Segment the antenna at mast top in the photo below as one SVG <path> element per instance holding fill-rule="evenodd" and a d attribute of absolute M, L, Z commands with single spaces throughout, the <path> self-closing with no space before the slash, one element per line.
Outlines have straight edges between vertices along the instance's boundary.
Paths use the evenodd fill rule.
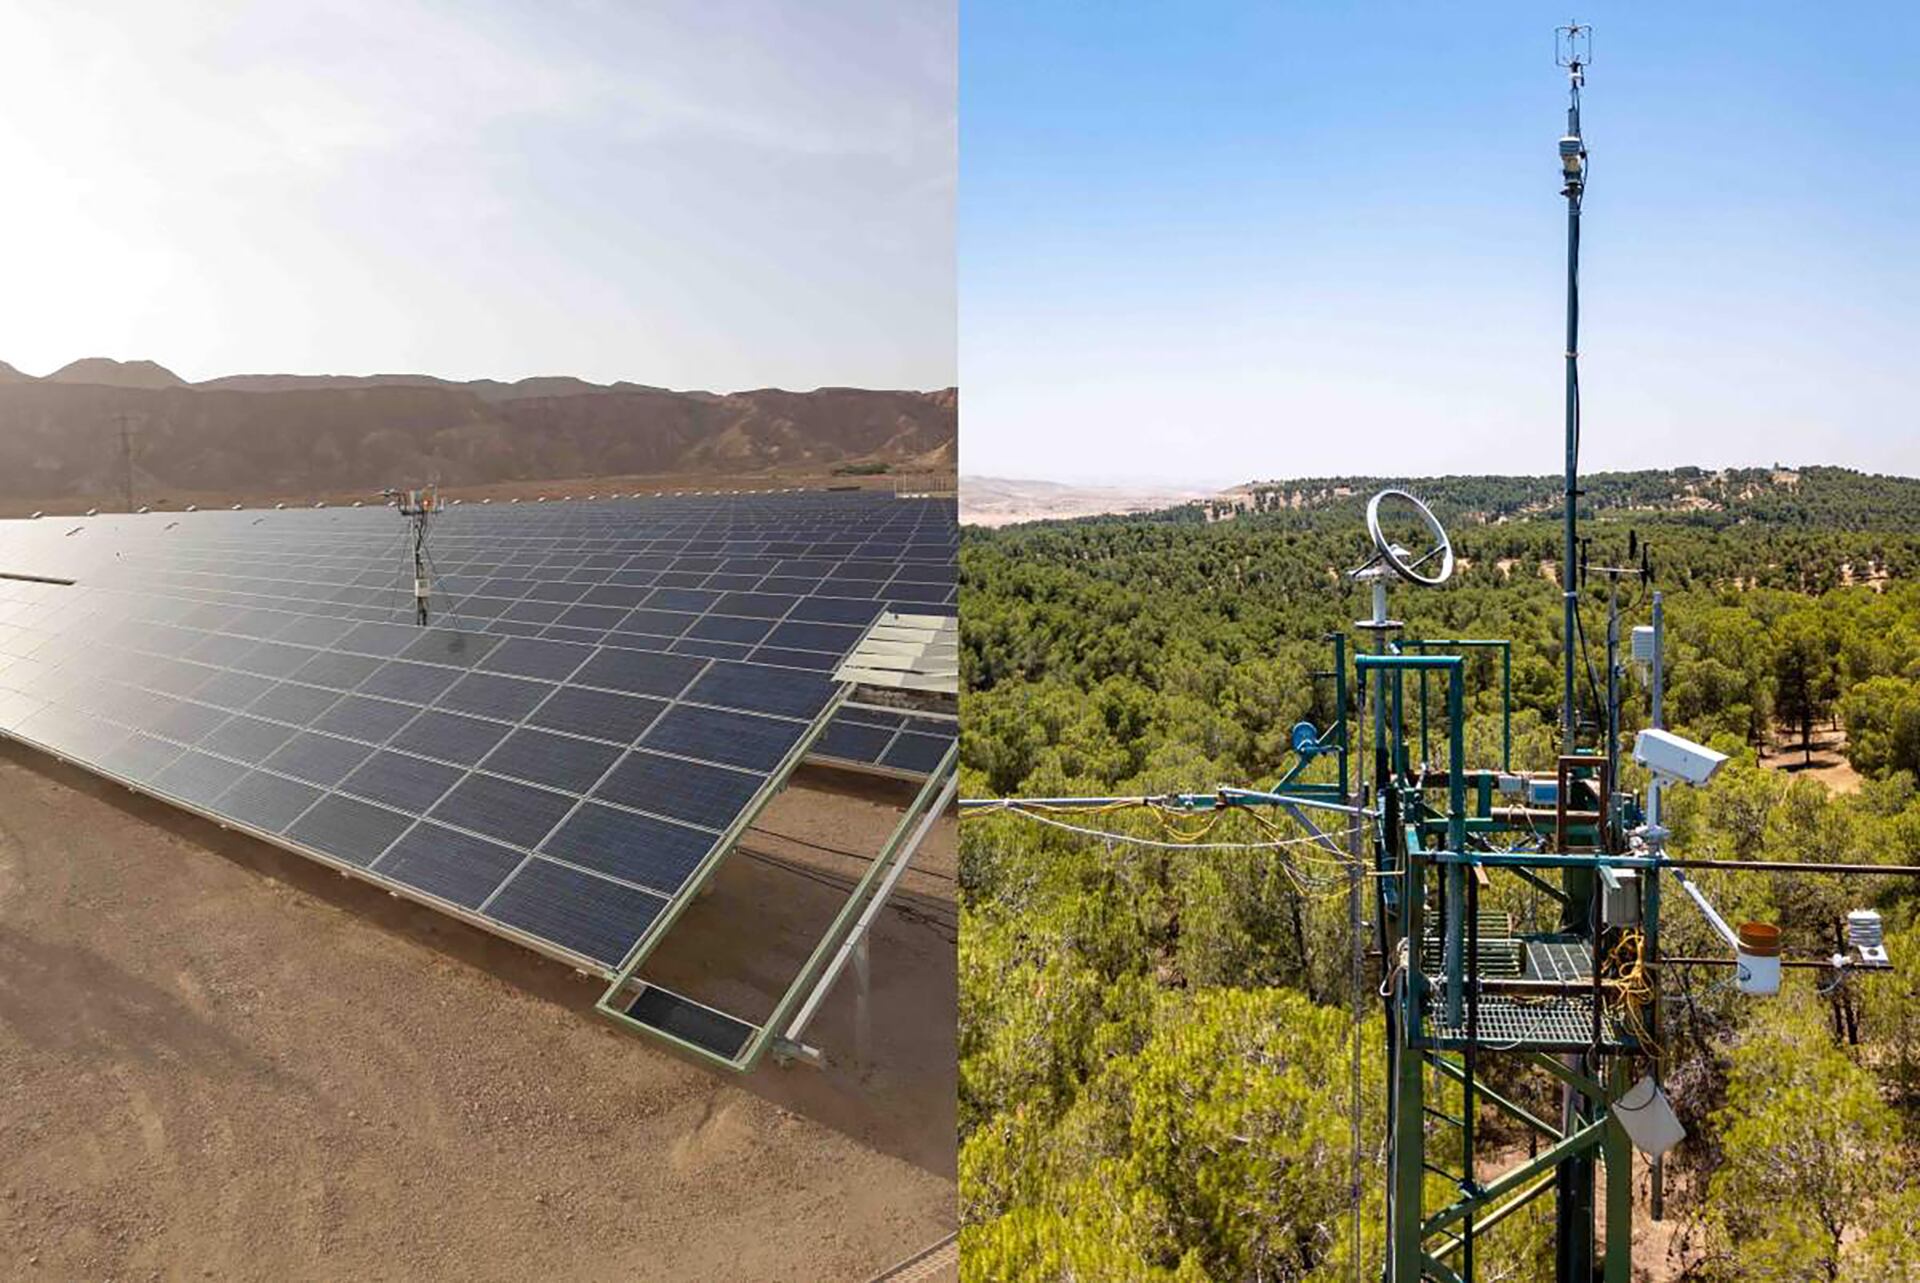
<path fill-rule="evenodd" d="M 1569 69 L 1572 78 L 1577 85 L 1582 77 L 1582 69 L 1591 63 L 1591 26 L 1572 21 L 1567 25 L 1556 28 L 1556 65 Z"/>

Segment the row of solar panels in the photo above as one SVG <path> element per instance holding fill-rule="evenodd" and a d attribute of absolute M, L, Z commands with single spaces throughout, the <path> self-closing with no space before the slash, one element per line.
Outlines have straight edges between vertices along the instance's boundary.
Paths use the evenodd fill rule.
<path fill-rule="evenodd" d="M 0 523 L 0 729 L 160 795 L 260 833 L 605 972 L 617 969 L 794 763 L 842 692 L 825 672 L 862 629 L 812 633 L 804 613 L 848 581 L 837 562 L 771 620 L 716 612 L 687 613 L 687 629 L 737 618 L 821 650 L 763 645 L 746 652 L 689 653 L 680 642 L 718 639 L 591 629 L 600 641 L 383 623 L 379 609 L 348 597 L 318 598 L 302 589 L 322 563 L 336 579 L 375 573 L 359 564 L 397 516 L 369 509 L 349 514 L 304 514 L 275 539 L 299 543 L 309 567 L 277 584 L 256 579 L 243 590 L 207 587 L 206 577 L 152 569 L 152 527 L 124 519 L 87 525 L 88 551 L 44 523 Z M 622 568 L 584 562 L 611 554 L 526 547 L 528 521 L 490 516 L 463 524 L 486 535 L 492 565 L 513 566 L 532 592 L 552 583 L 603 585 Z M 232 538 L 238 514 L 205 514 L 209 535 L 168 548 L 165 556 Z M 648 505 L 629 507 L 619 528 L 645 542 Z M 76 579 L 72 587 L 4 577 L 16 571 Z M 951 504 L 913 516 L 936 529 L 951 520 Z M 774 651 L 809 656 L 797 665 L 750 662 Z M 197 528 L 194 518 L 172 518 L 172 535 Z"/>
<path fill-rule="evenodd" d="M 15 655 L 19 632 L 0 644 L 0 728 L 167 796 L 383 875 L 609 966 L 617 963 L 803 736 L 833 693 L 829 682 L 806 675 L 638 652 L 601 651 L 564 684 L 527 675 L 556 672 L 551 651 L 565 644 L 415 630 L 415 639 L 442 651 L 435 659 L 369 656 L 365 633 L 328 650 L 266 638 L 218 665 L 91 638 L 52 666 L 37 655 L 72 638 L 64 632 L 29 633 L 31 654 Z M 316 621 L 292 615 L 294 630 L 311 638 Z M 166 646 L 188 630 L 174 630 L 146 644 Z M 519 877 L 545 896 L 504 887 Z M 244 639 L 206 633 L 224 649 Z M 552 899 L 596 902 L 572 910 Z"/>
<path fill-rule="evenodd" d="M 673 651 L 696 656 L 742 659 L 821 670 L 832 667 L 882 608 L 951 612 L 954 592 L 950 549 L 924 561 L 720 557 L 704 554 L 545 553 L 526 565 L 503 559 L 497 547 L 484 573 L 454 574 L 436 552 L 432 614 L 463 630 Z M 398 543 L 377 559 L 359 555 L 330 566 L 274 564 L 268 573 L 242 573 L 247 561 L 235 554 L 208 555 L 205 569 L 182 569 L 181 547 L 155 555 L 142 541 L 90 576 L 89 582 L 128 586 L 207 602 L 257 608 L 291 607 L 366 619 L 410 619 L 414 607 L 412 574 Z"/>

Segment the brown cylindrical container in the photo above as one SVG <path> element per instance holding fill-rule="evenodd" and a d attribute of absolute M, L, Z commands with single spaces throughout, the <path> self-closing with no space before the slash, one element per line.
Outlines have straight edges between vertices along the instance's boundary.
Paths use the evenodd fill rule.
<path fill-rule="evenodd" d="M 1777 925 L 1748 922 L 1741 924 L 1737 930 L 1738 946 L 1736 952 L 1737 973 L 1736 978 L 1737 987 L 1744 993 L 1762 996 L 1778 993 L 1781 972 L 1780 947 L 1781 934 Z"/>

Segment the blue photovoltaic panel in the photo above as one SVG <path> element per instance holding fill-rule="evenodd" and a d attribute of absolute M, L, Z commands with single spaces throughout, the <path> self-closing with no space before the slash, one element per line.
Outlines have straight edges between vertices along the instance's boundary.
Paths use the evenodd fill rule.
<path fill-rule="evenodd" d="M 511 848 L 432 823 L 417 824 L 381 856 L 375 867 L 385 876 L 470 909 L 479 907 L 522 861 L 522 855 Z"/>
<path fill-rule="evenodd" d="M 741 813 L 759 787 L 759 778 L 751 773 L 636 750 L 625 756 L 596 787 L 592 796 L 639 811 L 681 820 L 689 824 L 719 830 Z"/>
<path fill-rule="evenodd" d="M 957 735 L 957 720 L 844 703 L 811 747 L 809 757 L 829 762 L 880 769 L 906 775 L 923 776 L 932 773 Z"/>
<path fill-rule="evenodd" d="M 544 854 L 669 894 L 682 885 L 713 845 L 706 830 L 589 801 L 571 814 L 541 845 Z"/>
<path fill-rule="evenodd" d="M 664 701 L 581 687 L 561 687 L 527 719 L 531 725 L 589 738 L 621 744 L 631 743 L 639 737 L 668 706 Z"/>
<path fill-rule="evenodd" d="M 836 686 L 828 677 L 751 663 L 719 662 L 708 665 L 685 696 L 689 701 L 810 720 L 831 702 Z"/>
<path fill-rule="evenodd" d="M 668 990 L 647 985 L 627 1009 L 627 1014 L 641 1023 L 669 1034 L 730 1060 L 739 1055 L 755 1032 L 754 1027 L 715 1009 L 694 1002 Z"/>
<path fill-rule="evenodd" d="M 501 921 L 610 967 L 618 965 L 670 901 L 658 895 L 541 858 L 529 861 L 494 894 L 487 909 Z"/>
<path fill-rule="evenodd" d="M 365 761 L 339 786 L 341 791 L 409 813 L 425 813 L 464 775 L 459 766 L 434 761 L 406 752 L 379 750 Z"/>
<path fill-rule="evenodd" d="M 877 763 L 894 738 L 895 732 L 889 728 L 863 725 L 836 718 L 814 745 L 813 753 L 817 756 L 862 763 Z"/>
<path fill-rule="evenodd" d="M 881 765 L 904 771 L 923 775 L 932 773 L 951 744 L 954 737 L 911 733 L 903 730 L 880 758 Z"/>
<path fill-rule="evenodd" d="M 0 575 L 49 575 L 71 585 L 0 577 L 0 731 L 606 971 L 615 970 L 771 784 L 840 693 L 831 672 L 882 610 L 953 614 L 956 529 L 952 502 L 885 495 L 795 493 L 443 508 L 432 526 L 433 624 L 416 625 L 404 520 L 384 508 L 156 514 L 0 522 Z M 849 709 L 819 744 L 894 770 L 910 770 L 951 726 L 860 723 Z"/>
<path fill-rule="evenodd" d="M 802 723 L 734 711 L 684 706 L 672 708 L 639 741 L 648 749 L 761 772 L 770 771 L 788 754 L 808 728 Z"/>
<path fill-rule="evenodd" d="M 486 771 L 576 794 L 587 792 L 622 754 L 612 745 L 524 726 L 510 734 L 481 764 Z"/>
<path fill-rule="evenodd" d="M 262 770 L 256 770 L 246 774 L 217 798 L 214 805 L 221 811 L 266 832 L 279 833 L 303 814 L 321 797 L 321 789 Z"/>

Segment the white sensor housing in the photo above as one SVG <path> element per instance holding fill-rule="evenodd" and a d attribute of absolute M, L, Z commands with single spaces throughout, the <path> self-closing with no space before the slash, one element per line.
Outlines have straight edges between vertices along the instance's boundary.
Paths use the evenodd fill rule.
<path fill-rule="evenodd" d="M 1635 762 L 1656 774 L 1697 786 L 1706 784 L 1727 760 L 1726 755 L 1662 729 L 1649 728 L 1640 731 L 1636 739 L 1633 754 Z"/>

